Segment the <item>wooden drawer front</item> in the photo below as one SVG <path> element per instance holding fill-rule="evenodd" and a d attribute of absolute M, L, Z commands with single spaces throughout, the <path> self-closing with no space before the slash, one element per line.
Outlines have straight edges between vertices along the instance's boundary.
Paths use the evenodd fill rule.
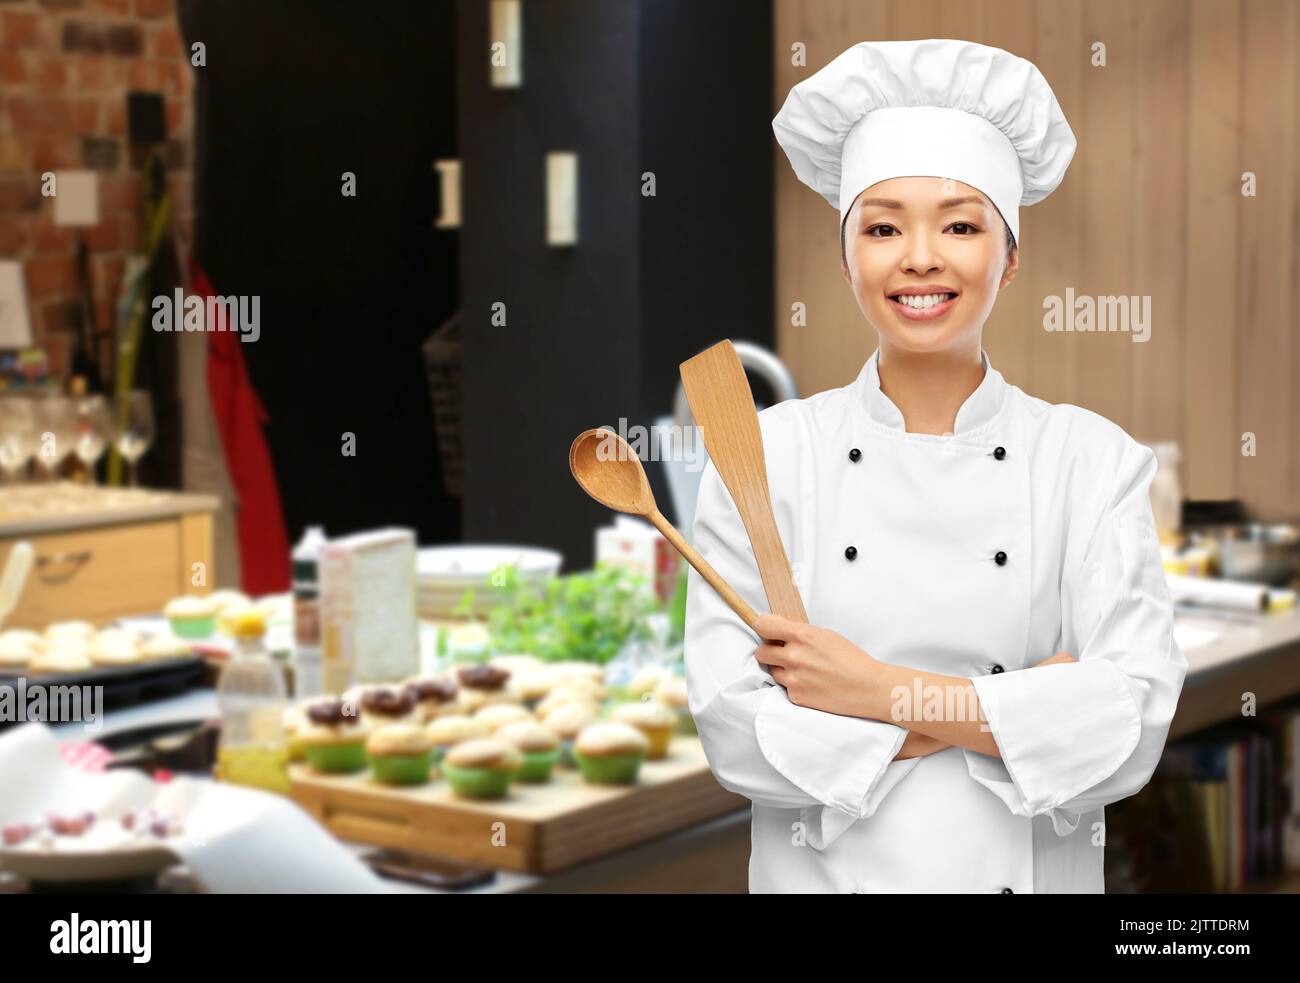
<path fill-rule="evenodd" d="M 157 613 L 169 599 L 184 591 L 181 567 L 181 530 L 178 521 L 166 520 L 28 537 L 36 558 L 18 606 L 6 623 L 11 626 L 41 629 L 53 621 L 84 618 L 98 624 L 123 615 Z M 12 541 L 0 545 L 0 563 L 12 547 Z"/>

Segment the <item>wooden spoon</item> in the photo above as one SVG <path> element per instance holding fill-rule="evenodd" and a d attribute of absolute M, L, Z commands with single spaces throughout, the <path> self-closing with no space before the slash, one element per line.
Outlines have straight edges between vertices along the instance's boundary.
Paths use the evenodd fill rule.
<path fill-rule="evenodd" d="M 569 456 L 571 471 L 575 479 L 591 498 L 616 511 L 643 517 L 650 521 L 741 618 L 752 629 L 758 615 L 692 546 L 659 511 L 639 457 L 619 434 L 605 429 L 592 429 L 582 432 L 572 443 Z"/>
<path fill-rule="evenodd" d="M 808 619 L 777 528 L 771 504 L 761 432 L 751 390 L 743 368 L 730 340 L 723 340 L 680 365 L 681 379 L 697 426 L 701 427 L 708 454 L 728 489 L 746 527 L 771 611 L 790 620 L 807 623 Z"/>

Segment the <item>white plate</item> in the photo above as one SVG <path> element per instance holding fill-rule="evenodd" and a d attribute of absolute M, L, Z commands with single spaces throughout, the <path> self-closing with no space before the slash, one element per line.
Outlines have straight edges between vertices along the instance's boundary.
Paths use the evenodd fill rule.
<path fill-rule="evenodd" d="M 97 881 L 148 877 L 180 862 L 178 857 L 163 845 L 142 844 L 97 851 L 76 851 L 68 849 L 46 850 L 25 849 L 16 847 L 0 847 L 0 868 L 10 871 L 27 880 L 53 882 Z"/>

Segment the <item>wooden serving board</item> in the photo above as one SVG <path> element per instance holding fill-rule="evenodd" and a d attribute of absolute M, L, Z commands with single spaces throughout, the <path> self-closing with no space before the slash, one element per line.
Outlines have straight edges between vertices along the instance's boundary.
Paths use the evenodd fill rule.
<path fill-rule="evenodd" d="M 578 770 L 557 765 L 548 784 L 511 783 L 507 798 L 482 802 L 456 797 L 435 767 L 430 784 L 410 788 L 390 787 L 375 782 L 368 771 L 350 776 L 321 776 L 304 763 L 291 766 L 292 797 L 329 830 L 342 839 L 431 853 L 499 868 L 532 873 L 553 872 L 747 806 L 748 800 L 721 787 L 710 771 L 697 736 L 674 736 L 667 759 L 643 762 L 636 786 L 606 786 L 585 783 Z"/>

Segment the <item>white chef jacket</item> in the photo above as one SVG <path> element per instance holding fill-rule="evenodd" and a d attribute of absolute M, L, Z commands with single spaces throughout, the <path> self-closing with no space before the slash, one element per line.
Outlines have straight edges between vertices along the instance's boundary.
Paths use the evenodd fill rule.
<path fill-rule="evenodd" d="M 878 348 L 851 384 L 759 412 L 773 511 L 811 623 L 837 631 L 880 661 L 971 679 L 1001 758 L 954 746 L 927 756 L 894 761 L 908 731 L 896 724 L 799 707 L 753 657 L 758 638 L 693 569 L 689 572 L 685 640 L 689 708 L 719 784 L 752 800 L 750 892 L 1103 892 L 1104 807 L 1143 788 L 1161 755 L 1188 664 L 1173 636 L 1173 615 L 1147 489 L 1157 468 L 1154 453 L 1110 421 L 1082 407 L 1050 404 L 1006 383 L 983 352 L 984 378 L 958 411 L 952 436 L 907 433 L 901 412 L 879 388 Z M 769 610 L 747 533 L 725 485 L 710 461 L 702 475 L 693 534 L 696 548 L 756 611 Z M 1076 656 L 1078 663 L 1028 668 L 1060 651 Z"/>

